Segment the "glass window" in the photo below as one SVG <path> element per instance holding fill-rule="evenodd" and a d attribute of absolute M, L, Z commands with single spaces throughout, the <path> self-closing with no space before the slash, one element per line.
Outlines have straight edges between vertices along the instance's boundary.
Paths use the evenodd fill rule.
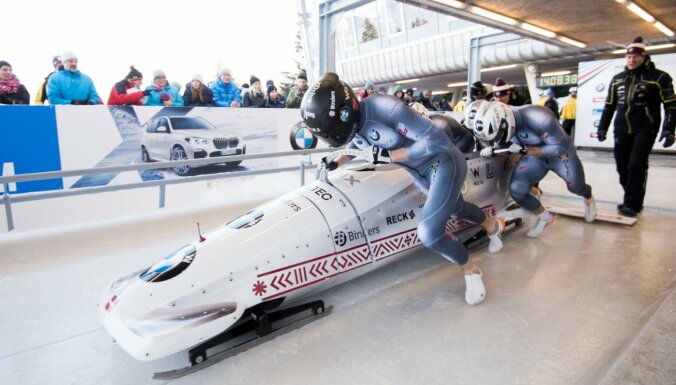
<path fill-rule="evenodd" d="M 379 38 L 380 34 L 378 26 L 378 21 L 377 8 L 375 3 L 370 3 L 354 10 L 354 15 L 357 38 L 360 43 L 364 43 Z"/>
<path fill-rule="evenodd" d="M 196 129 L 210 130 L 215 129 L 209 122 L 202 118 L 184 117 L 171 117 L 172 128 L 175 130 Z"/>
<path fill-rule="evenodd" d="M 353 19 L 352 12 L 347 12 L 343 14 L 343 16 L 337 26 L 337 41 L 339 45 L 343 50 L 349 48 L 355 47 L 357 43 L 356 36 Z"/>
<path fill-rule="evenodd" d="M 405 5 L 405 12 L 407 25 L 406 26 L 407 29 L 413 29 L 427 26 L 434 21 L 435 16 L 433 12 L 417 7 L 413 6 Z"/>
<path fill-rule="evenodd" d="M 187 269 L 193 261 L 196 255 L 196 248 L 192 245 L 188 245 L 176 252 L 168 255 L 159 262 L 152 266 L 142 273 L 141 273 L 139 278 L 147 282 L 161 282 L 172 278 L 178 275 Z"/>
<path fill-rule="evenodd" d="M 389 37 L 403 32 L 404 27 L 403 8 L 403 4 L 393 0 L 380 0 L 379 5 L 381 26 L 381 30 L 386 31 Z"/>

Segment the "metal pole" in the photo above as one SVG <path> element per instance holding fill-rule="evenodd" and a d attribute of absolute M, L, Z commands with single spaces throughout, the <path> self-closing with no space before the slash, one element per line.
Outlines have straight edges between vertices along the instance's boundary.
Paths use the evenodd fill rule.
<path fill-rule="evenodd" d="M 159 186 L 159 190 L 160 194 L 159 199 L 159 208 L 164 208 L 165 204 L 166 190 L 166 185 L 165 183 L 161 183 Z"/>
<path fill-rule="evenodd" d="M 11 207 L 11 201 L 9 193 L 8 194 L 9 188 L 9 184 L 5 182 L 4 187 L 5 191 L 3 195 L 3 199 L 5 202 L 5 206 L 6 216 L 8 231 L 12 231 L 14 228 L 13 217 Z"/>

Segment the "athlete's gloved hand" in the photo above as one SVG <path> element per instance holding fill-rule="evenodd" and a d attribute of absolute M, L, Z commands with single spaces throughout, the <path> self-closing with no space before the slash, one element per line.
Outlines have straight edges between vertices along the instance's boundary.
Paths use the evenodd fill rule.
<path fill-rule="evenodd" d="M 321 161 L 323 165 L 324 164 L 327 171 L 332 171 L 337 169 L 338 167 L 338 163 L 334 161 L 329 162 L 327 161 L 327 157 L 323 157 Z"/>
<path fill-rule="evenodd" d="M 675 143 L 675 139 L 676 139 L 673 133 L 665 132 L 667 131 L 662 131 L 662 133 L 659 139 L 660 143 L 663 139 L 664 140 L 663 147 L 666 148 L 670 147 Z"/>
<path fill-rule="evenodd" d="M 491 146 L 484 148 L 480 151 L 480 156 L 485 157 L 490 157 L 494 155 L 494 148 Z"/>
<path fill-rule="evenodd" d="M 607 139 L 606 132 L 604 131 L 598 131 L 597 134 L 597 139 L 601 142 L 605 141 Z"/>
<path fill-rule="evenodd" d="M 513 154 L 526 154 L 527 152 L 527 150 L 525 148 L 518 144 L 514 143 L 512 143 L 508 149 L 509 152 Z"/>
<path fill-rule="evenodd" d="M 373 162 L 371 162 L 375 165 L 380 164 L 387 164 L 392 163 L 389 152 L 388 150 L 380 148 L 377 146 L 372 146 Z"/>

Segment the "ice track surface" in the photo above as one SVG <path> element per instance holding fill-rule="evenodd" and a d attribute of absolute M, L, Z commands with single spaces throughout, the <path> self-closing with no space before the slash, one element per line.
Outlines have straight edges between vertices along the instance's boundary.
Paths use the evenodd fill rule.
<path fill-rule="evenodd" d="M 188 358 L 183 353 L 150 363 L 137 362 L 114 344 L 98 322 L 96 307 L 100 292 L 112 279 L 148 265 L 197 237 L 193 224 L 199 219 L 204 233 L 249 208 L 254 204 L 196 210 L 180 210 L 94 226 L 72 226 L 52 231 L 14 233 L 0 235 L 0 309 L 0 384 L 312 384 L 607 384 L 676 384 L 676 314 L 674 292 L 676 257 L 673 246 L 676 205 L 671 197 L 676 189 L 676 170 L 669 161 L 651 166 L 646 209 L 633 228 L 601 223 L 590 225 L 581 220 L 558 217 L 539 240 L 526 239 L 524 229 L 507 238 L 502 252 L 490 255 L 485 248 L 471 255 L 483 268 L 488 294 L 485 303 L 472 307 L 464 303 L 464 281 L 460 270 L 434 254 L 424 251 L 324 293 L 321 298 L 335 309 L 329 316 L 187 377 L 167 382 L 151 380 L 152 372 L 185 366 Z M 593 186 L 599 209 L 612 212 L 620 194 L 613 163 L 590 156 L 583 158 L 588 180 Z M 550 175 L 541 183 L 546 203 L 581 205 L 581 201 L 567 193 L 561 180 Z"/>

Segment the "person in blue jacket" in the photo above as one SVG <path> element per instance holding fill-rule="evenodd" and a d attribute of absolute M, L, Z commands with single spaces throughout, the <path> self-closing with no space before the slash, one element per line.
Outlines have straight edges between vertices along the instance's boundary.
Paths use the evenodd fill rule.
<path fill-rule="evenodd" d="M 417 187 L 427 198 L 422 210 L 417 229 L 418 236 L 423 245 L 462 267 L 464 271 L 466 286 L 465 299 L 468 304 L 473 305 L 483 302 L 486 294 L 481 271 L 476 264 L 468 260 L 468 251 L 463 243 L 447 234 L 445 228 L 450 217 L 458 218 L 483 226 L 490 238 L 489 252 L 498 252 L 502 247 L 501 235 L 504 229 L 504 222 L 487 216 L 478 206 L 464 201 L 461 192 L 467 173 L 466 158 L 451 141 L 444 131 L 431 120 L 421 115 L 394 96 L 375 94 L 359 101 L 351 88 L 334 73 L 326 73 L 305 94 L 300 107 L 301 116 L 309 130 L 316 136 L 336 148 L 347 144 L 348 148 L 370 149 L 374 155 L 374 164 L 385 163 L 394 163 L 408 171 Z M 347 161 L 345 156 L 331 162 L 322 159 L 329 171 L 335 169 Z"/>
<path fill-rule="evenodd" d="M 217 80 L 209 85 L 214 95 L 214 105 L 220 107 L 240 107 L 242 102 L 241 103 L 240 91 L 236 84 L 232 81 L 230 69 L 225 68 L 221 68 L 218 72 Z"/>
<path fill-rule="evenodd" d="M 63 105 L 67 104 L 80 105 L 85 105 L 102 104 L 102 100 L 99 96 L 90 77 L 82 73 L 78 69 L 78 58 L 72 51 L 66 51 L 61 55 L 64 70 L 55 72 L 49 79 L 47 86 L 47 97 L 51 105 Z"/>
<path fill-rule="evenodd" d="M 177 89 L 171 86 L 167 80 L 165 73 L 160 69 L 156 69 L 153 73 L 153 84 L 147 87 L 145 90 L 149 92 L 147 97 L 146 106 L 163 106 L 167 107 L 174 106 L 184 106 L 184 101 Z"/>

